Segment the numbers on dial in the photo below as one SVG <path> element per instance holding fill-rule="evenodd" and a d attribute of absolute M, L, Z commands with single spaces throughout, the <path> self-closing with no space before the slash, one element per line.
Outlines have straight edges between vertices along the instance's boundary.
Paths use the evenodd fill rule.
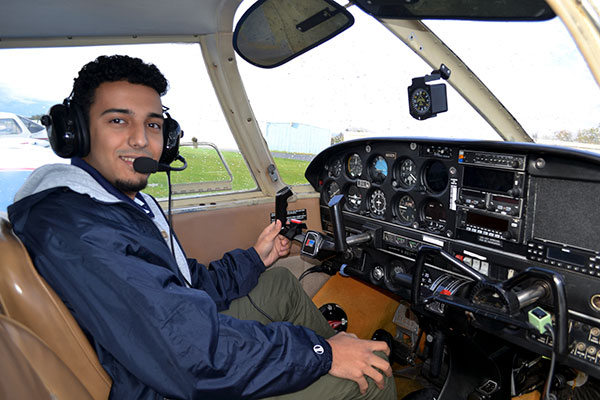
<path fill-rule="evenodd" d="M 411 97 L 410 102 L 411 106 L 416 113 L 420 115 L 424 115 L 430 110 L 431 106 L 431 98 L 428 91 L 423 88 L 418 88 L 413 91 Z"/>
<path fill-rule="evenodd" d="M 328 173 L 329 177 L 333 177 L 336 178 L 340 176 L 343 168 L 343 165 L 340 159 L 336 159 L 331 165 L 328 170 Z"/>
<path fill-rule="evenodd" d="M 348 158 L 347 165 L 347 171 L 349 176 L 354 179 L 359 177 L 362 173 L 363 168 L 362 164 L 362 160 L 360 156 L 358 154 L 354 153 Z"/>
<path fill-rule="evenodd" d="M 400 222 L 406 224 L 411 224 L 415 219 L 417 212 L 415 202 L 411 196 L 407 195 L 403 195 L 398 201 L 396 207 L 396 215 Z"/>
<path fill-rule="evenodd" d="M 400 186 L 406 189 L 410 189 L 416 185 L 417 181 L 417 166 L 410 158 L 406 158 L 401 161 L 398 172 L 398 178 Z"/>

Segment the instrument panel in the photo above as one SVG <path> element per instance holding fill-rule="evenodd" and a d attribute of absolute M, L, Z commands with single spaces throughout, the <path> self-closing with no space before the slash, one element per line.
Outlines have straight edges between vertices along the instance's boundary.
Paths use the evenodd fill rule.
<path fill-rule="evenodd" d="M 411 273 L 419 248 L 424 245 L 438 247 L 493 281 L 502 282 L 533 266 L 559 274 L 565 283 L 568 312 L 570 362 L 596 376 L 600 376 L 599 335 L 593 337 L 592 332 L 600 332 L 600 195 L 600 157 L 595 154 L 562 148 L 520 143 L 444 140 L 429 140 L 406 138 L 391 139 L 381 138 L 350 141 L 330 147 L 316 157 L 306 171 L 306 178 L 320 194 L 322 227 L 325 232 L 333 232 L 328 203 L 335 195 L 344 194 L 343 216 L 347 237 L 368 231 L 374 233 L 372 242 L 351 249 L 352 255 L 342 260 L 346 273 L 410 300 L 410 291 L 405 289 L 399 276 Z M 422 278 L 423 284 L 431 288 L 441 285 L 447 290 L 450 281 L 459 289 L 469 277 L 428 259 Z M 523 346 L 534 347 L 547 339 L 536 338 L 534 345 L 531 337 L 516 340 Z M 551 310 L 551 301 L 541 305 Z"/>

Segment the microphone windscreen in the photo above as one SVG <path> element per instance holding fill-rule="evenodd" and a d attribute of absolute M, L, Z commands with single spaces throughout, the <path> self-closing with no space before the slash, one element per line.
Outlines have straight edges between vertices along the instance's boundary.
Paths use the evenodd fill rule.
<path fill-rule="evenodd" d="M 139 173 L 144 173 L 144 174 L 157 172 L 159 164 L 158 161 L 148 157 L 139 157 L 134 160 L 133 165 L 135 171 Z"/>

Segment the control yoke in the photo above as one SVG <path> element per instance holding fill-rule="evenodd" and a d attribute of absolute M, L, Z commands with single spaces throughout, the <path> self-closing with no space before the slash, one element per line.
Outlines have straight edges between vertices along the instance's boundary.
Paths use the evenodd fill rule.
<path fill-rule="evenodd" d="M 275 203 L 275 217 L 282 222 L 282 228 L 280 233 L 289 239 L 292 239 L 302 243 L 301 253 L 314 258 L 321 259 L 328 257 L 335 254 L 347 254 L 350 246 L 354 246 L 371 241 L 375 235 L 370 231 L 346 237 L 345 227 L 343 219 L 342 206 L 343 208 L 344 195 L 337 195 L 332 198 L 328 204 L 333 228 L 333 238 L 327 236 L 320 232 L 310 230 L 304 233 L 301 231 L 307 228 L 305 224 L 292 220 L 288 224 L 287 217 L 287 200 L 294 194 L 288 186 L 277 192 Z"/>
<path fill-rule="evenodd" d="M 411 297 L 413 307 L 419 312 L 427 311 L 427 304 L 434 302 L 439 302 L 494 321 L 502 322 L 507 325 L 528 330 L 533 328 L 524 317 L 524 311 L 543 298 L 551 298 L 554 311 L 555 337 L 555 351 L 562 356 L 568 352 L 567 344 L 568 332 L 566 290 L 563 278 L 555 272 L 550 270 L 536 267 L 530 267 L 504 282 L 494 282 L 438 247 L 424 245 L 419 249 L 413 271 Z M 450 295 L 442 291 L 433 293 L 422 286 L 423 275 L 426 261 L 432 257 L 442 259 L 445 264 L 467 275 L 473 282 L 468 298 Z M 504 307 L 498 308 L 499 299 Z"/>
<path fill-rule="evenodd" d="M 339 194 L 333 197 L 328 204 L 330 212 L 331 221 L 332 221 L 334 238 L 335 248 L 336 253 L 343 253 L 347 251 L 348 247 L 346 240 L 345 227 L 343 219 L 342 210 L 344 195 Z"/>

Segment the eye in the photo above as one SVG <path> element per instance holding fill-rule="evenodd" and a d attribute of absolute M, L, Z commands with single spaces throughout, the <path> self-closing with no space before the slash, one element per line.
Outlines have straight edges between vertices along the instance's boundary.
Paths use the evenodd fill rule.
<path fill-rule="evenodd" d="M 113 118 L 109 120 L 109 123 L 116 124 L 124 124 L 125 122 L 125 120 L 121 118 Z"/>
<path fill-rule="evenodd" d="M 154 129 L 161 130 L 162 130 L 162 125 L 160 123 L 152 122 L 148 124 L 148 126 Z"/>

